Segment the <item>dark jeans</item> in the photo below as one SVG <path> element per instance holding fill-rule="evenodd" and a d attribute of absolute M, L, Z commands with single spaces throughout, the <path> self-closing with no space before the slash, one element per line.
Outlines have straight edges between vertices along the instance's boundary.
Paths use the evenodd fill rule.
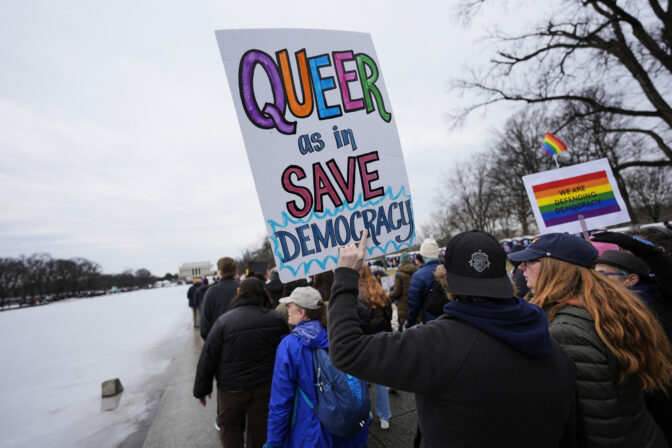
<path fill-rule="evenodd" d="M 268 406 L 271 392 L 271 381 L 257 386 L 252 389 L 238 392 L 227 392 L 217 388 L 218 415 L 217 420 L 220 429 L 219 436 L 223 448 L 243 448 L 243 435 L 246 429 L 246 448 L 261 448 L 266 441 L 267 431 Z"/>

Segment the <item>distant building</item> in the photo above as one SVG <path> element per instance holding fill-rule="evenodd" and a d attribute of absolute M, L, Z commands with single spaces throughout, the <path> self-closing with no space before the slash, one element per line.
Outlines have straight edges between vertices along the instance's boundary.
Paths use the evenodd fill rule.
<path fill-rule="evenodd" d="M 190 263 L 184 263 L 179 269 L 179 279 L 191 282 L 195 278 L 201 278 L 205 276 L 212 275 L 214 271 L 212 263 L 208 262 L 194 262 Z"/>

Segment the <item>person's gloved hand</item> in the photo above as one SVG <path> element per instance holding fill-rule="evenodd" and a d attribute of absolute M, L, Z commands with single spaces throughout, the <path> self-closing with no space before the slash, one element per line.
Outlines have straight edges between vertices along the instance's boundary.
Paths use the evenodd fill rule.
<path fill-rule="evenodd" d="M 658 255 L 662 253 L 662 249 L 657 247 L 652 243 L 646 240 L 637 237 L 615 232 L 604 231 L 593 235 L 592 234 L 591 241 L 610 243 L 616 244 L 622 248 L 631 252 L 635 255 L 641 258 L 645 258 Z"/>

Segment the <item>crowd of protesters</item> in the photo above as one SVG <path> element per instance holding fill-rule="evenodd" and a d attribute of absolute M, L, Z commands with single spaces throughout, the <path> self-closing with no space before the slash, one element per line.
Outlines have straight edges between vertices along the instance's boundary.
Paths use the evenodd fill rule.
<path fill-rule="evenodd" d="M 382 430 L 390 429 L 392 415 L 388 395 L 389 389 L 415 393 L 418 425 L 414 445 L 422 447 L 672 447 L 672 233 L 651 228 L 636 234 L 598 232 L 589 239 L 555 232 L 537 237 L 527 246 L 505 251 L 495 237 L 480 231 L 463 232 L 450 238 L 443 257 L 435 240 L 426 238 L 413 262 L 407 252 L 400 255 L 396 271 L 363 261 L 368 231 L 362 232 L 360 242 L 340 248 L 336 270 L 282 284 L 277 269 L 238 280 L 235 261 L 227 256 L 218 261 L 218 282 L 195 282 L 187 294 L 196 326 L 204 340 L 192 394 L 205 407 L 216 379 L 217 430 L 223 447 L 367 447 L 368 429 L 374 418 Z M 350 377 L 367 382 L 375 393 L 369 416 L 356 431 L 346 436 L 329 431 L 316 410 L 322 380 L 316 379 L 316 350 L 327 350 L 333 366 Z M 388 292 L 380 282 L 389 273 L 394 279 Z"/>

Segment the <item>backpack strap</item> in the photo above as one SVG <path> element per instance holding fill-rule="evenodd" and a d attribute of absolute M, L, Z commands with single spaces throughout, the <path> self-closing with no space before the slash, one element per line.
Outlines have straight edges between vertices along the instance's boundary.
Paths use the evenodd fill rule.
<path fill-rule="evenodd" d="M 297 415 L 298 401 L 298 395 L 297 390 L 295 390 L 295 394 L 291 421 L 291 430 L 295 427 Z"/>
<path fill-rule="evenodd" d="M 295 427 L 297 416 L 298 411 L 299 395 L 301 395 L 311 410 L 315 407 L 299 386 L 297 385 L 295 392 L 294 402 L 292 414 L 291 425 L 292 430 Z"/>
<path fill-rule="evenodd" d="M 313 373 L 316 378 L 317 384 L 314 385 L 317 387 L 319 386 L 319 373 L 318 375 L 319 368 L 317 364 L 316 357 L 316 349 L 311 349 L 311 352 L 313 360 Z M 314 404 L 310 400 L 305 393 L 297 383 L 297 390 L 311 410 L 314 410 Z"/>
<path fill-rule="evenodd" d="M 309 407 L 311 409 L 315 408 L 314 407 L 313 403 L 310 400 L 300 387 L 297 384 L 297 390 L 302 397 L 305 401 Z M 294 400 L 297 401 L 297 399 Z"/>
<path fill-rule="evenodd" d="M 317 360 L 318 350 L 326 350 L 319 348 L 311 349 L 313 357 L 313 371 L 314 377 L 316 390 L 323 391 L 322 375 L 321 368 Z"/>

